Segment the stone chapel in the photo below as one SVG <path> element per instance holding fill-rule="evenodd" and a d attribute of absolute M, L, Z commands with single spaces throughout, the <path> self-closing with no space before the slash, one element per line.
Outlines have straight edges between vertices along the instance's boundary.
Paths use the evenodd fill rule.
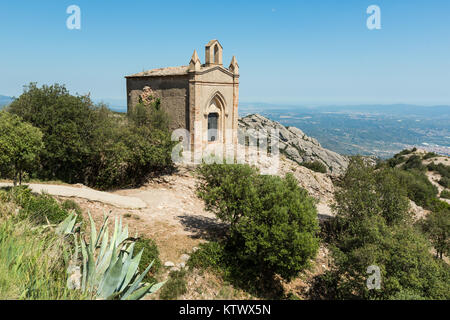
<path fill-rule="evenodd" d="M 238 128 L 239 67 L 234 55 L 228 68 L 223 66 L 222 56 L 223 48 L 218 40 L 212 40 L 205 46 L 205 63 L 202 64 L 195 49 L 188 66 L 159 68 L 126 76 L 127 94 L 127 107 L 128 113 L 139 102 L 139 98 L 145 90 L 150 90 L 153 96 L 161 100 L 161 106 L 168 114 L 170 118 L 170 130 L 186 129 L 189 134 L 188 143 L 192 152 L 201 153 L 212 144 L 219 144 L 236 146 L 238 142 L 237 132 Z"/>

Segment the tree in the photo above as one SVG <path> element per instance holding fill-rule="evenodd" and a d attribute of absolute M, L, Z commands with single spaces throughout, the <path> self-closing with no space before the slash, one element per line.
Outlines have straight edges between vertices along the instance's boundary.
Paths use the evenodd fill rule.
<path fill-rule="evenodd" d="M 410 297 L 432 299 L 449 299 L 450 285 L 450 269 L 447 264 L 434 259 L 430 252 L 431 247 L 425 236 L 413 227 L 410 218 L 405 190 L 397 176 L 395 169 L 381 168 L 377 170 L 366 164 L 359 158 L 355 158 L 350 161 L 348 169 L 338 187 L 335 209 L 337 217 L 331 222 L 331 228 L 334 234 L 330 242 L 330 247 L 334 261 L 333 268 L 317 280 L 321 290 L 313 289 L 315 293 L 325 292 L 331 294 L 325 298 L 340 299 L 395 299 L 401 297 Z M 365 283 L 368 277 L 367 268 L 373 265 L 379 267 L 381 275 L 381 290 L 370 290 Z"/>
<path fill-rule="evenodd" d="M 149 108 L 143 106 L 142 113 L 137 117 L 114 113 L 104 105 L 94 105 L 88 96 L 71 95 L 65 87 L 58 84 L 38 88 L 34 82 L 25 87 L 24 93 L 8 107 L 10 112 L 20 116 L 43 132 L 44 149 L 41 156 L 40 169 L 37 173 L 37 177 L 43 179 L 57 179 L 70 183 L 83 183 L 101 189 L 140 185 L 152 174 L 172 169 L 171 153 L 173 144 L 164 111 L 159 108 L 159 101 L 150 100 Z"/>
<path fill-rule="evenodd" d="M 231 164 L 211 164 L 201 166 L 199 171 L 202 180 L 199 186 L 199 196 L 205 200 L 207 209 L 213 211 L 221 220 L 230 223 L 229 235 L 226 241 L 226 249 L 235 261 L 235 265 L 239 265 L 241 271 L 247 275 L 269 282 L 277 274 L 288 280 L 294 277 L 307 266 L 310 259 L 314 258 L 318 249 L 319 241 L 316 235 L 318 228 L 317 211 L 315 207 L 315 201 L 308 195 L 306 190 L 302 189 L 292 175 L 288 175 L 284 178 L 266 175 L 260 175 L 257 170 L 247 165 Z"/>
<path fill-rule="evenodd" d="M 19 116 L 42 131 L 45 147 L 41 157 L 41 169 L 38 176 L 47 179 L 59 179 L 70 183 L 85 182 L 85 168 L 89 161 L 93 151 L 90 147 L 95 129 L 98 124 L 96 109 L 88 96 L 72 96 L 64 86 L 56 84 L 50 86 L 44 85 L 39 89 L 34 82 L 25 87 L 22 95 L 11 103 L 8 108 L 10 112 Z"/>
<path fill-rule="evenodd" d="M 446 205 L 439 208 L 427 215 L 426 219 L 422 223 L 423 229 L 428 236 L 436 251 L 436 255 L 441 259 L 443 258 L 443 254 L 449 255 L 450 251 L 450 206 Z"/>
<path fill-rule="evenodd" d="M 22 182 L 23 173 L 36 165 L 39 154 L 43 148 L 42 133 L 39 129 L 34 127 L 30 124 L 26 123 L 19 117 L 2 110 L 0 113 L 0 165 L 4 168 L 13 168 L 14 186 L 16 186 L 18 180 L 20 185 Z"/>

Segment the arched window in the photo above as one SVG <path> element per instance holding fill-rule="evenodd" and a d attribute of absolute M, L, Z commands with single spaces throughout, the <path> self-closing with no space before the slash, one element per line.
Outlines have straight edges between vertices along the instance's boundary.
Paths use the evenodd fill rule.
<path fill-rule="evenodd" d="M 217 113 L 209 113 L 208 116 L 208 142 L 210 142 L 217 141 L 218 137 L 218 124 L 219 114 Z"/>

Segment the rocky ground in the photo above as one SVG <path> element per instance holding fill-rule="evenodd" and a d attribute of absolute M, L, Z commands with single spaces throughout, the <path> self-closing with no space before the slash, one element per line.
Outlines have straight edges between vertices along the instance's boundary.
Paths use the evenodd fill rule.
<path fill-rule="evenodd" d="M 308 136 L 299 129 L 295 127 L 286 127 L 279 123 L 268 119 L 258 114 L 253 114 L 239 119 L 239 123 L 240 137 L 244 137 L 246 133 L 248 136 L 252 132 L 260 131 L 260 133 L 265 132 L 270 135 L 272 129 L 278 130 L 278 135 L 271 137 L 276 140 L 271 142 L 272 144 L 277 143 L 279 151 L 291 160 L 298 163 L 318 161 L 326 165 L 328 172 L 337 175 L 343 173 L 348 165 L 348 158 L 337 153 L 322 147 L 316 139 Z M 247 141 L 252 145 L 252 138 Z M 244 140 L 239 142 L 244 145 Z"/>

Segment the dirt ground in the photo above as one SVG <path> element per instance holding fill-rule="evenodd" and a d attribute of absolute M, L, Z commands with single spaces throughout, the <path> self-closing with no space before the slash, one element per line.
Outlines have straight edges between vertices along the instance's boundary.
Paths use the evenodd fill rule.
<path fill-rule="evenodd" d="M 188 253 L 200 243 L 209 239 L 218 233 L 223 232 L 223 225 L 215 217 L 213 213 L 204 210 L 203 201 L 197 198 L 195 194 L 195 186 L 196 180 L 188 173 L 181 173 L 163 177 L 156 181 L 152 181 L 140 188 L 136 189 L 120 190 L 112 193 L 119 195 L 138 198 L 146 203 L 148 207 L 141 209 L 126 209 L 99 202 L 90 201 L 86 199 L 73 198 L 81 207 L 87 219 L 87 212 L 90 212 L 98 228 L 102 221 L 104 213 L 110 216 L 110 224 L 114 221 L 113 217 L 122 217 L 124 223 L 128 224 L 130 236 L 136 235 L 154 239 L 159 247 L 161 262 L 171 261 L 176 264 L 183 261 L 179 258 L 184 253 Z"/>

